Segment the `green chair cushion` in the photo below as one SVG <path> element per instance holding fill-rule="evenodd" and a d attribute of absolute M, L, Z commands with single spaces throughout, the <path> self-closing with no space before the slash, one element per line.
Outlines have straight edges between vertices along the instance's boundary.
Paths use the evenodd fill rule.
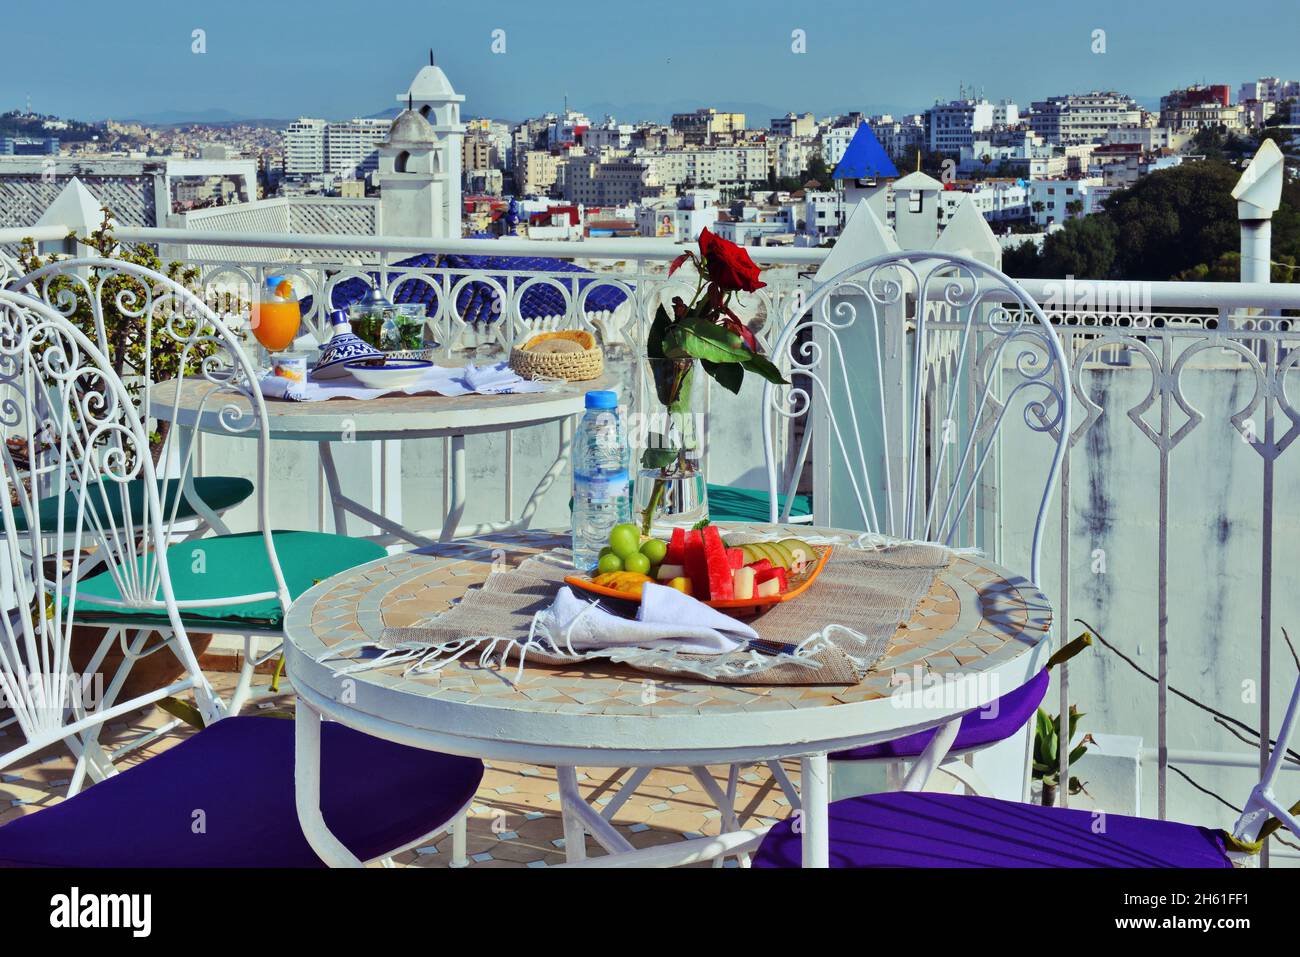
<path fill-rule="evenodd" d="M 275 590 L 274 578 L 260 531 L 199 539 L 170 546 L 166 558 L 177 601 L 200 600 Z M 387 555 L 386 549 L 370 541 L 325 533 L 301 531 L 273 531 L 274 544 L 291 598 L 296 599 L 318 582 L 346 570 Z M 284 613 L 275 597 L 241 604 L 183 608 L 180 616 L 185 625 L 211 631 L 280 631 Z M 169 619 L 163 609 L 122 609 L 95 603 L 94 598 L 120 598 L 120 593 L 112 576 L 106 571 L 79 584 L 74 618 L 79 622 L 167 626 Z"/>
<path fill-rule="evenodd" d="M 97 481 L 86 493 L 86 501 L 102 526 L 116 528 L 123 524 L 122 489 L 126 488 L 126 497 L 134 524 L 138 526 L 143 516 L 144 484 L 142 478 L 125 483 L 106 480 L 101 485 Z M 254 489 L 252 482 L 244 478 L 225 476 L 208 476 L 194 479 L 194 491 L 198 498 L 213 510 L 219 512 L 240 503 L 249 497 Z M 196 512 L 182 492 L 181 480 L 172 478 L 158 483 L 164 518 L 170 517 L 174 506 L 177 520 L 195 517 Z M 48 496 L 37 503 L 41 529 L 54 529 L 58 524 L 59 496 Z M 64 493 L 64 528 L 71 529 L 77 526 L 80 490 L 74 489 Z M 18 530 L 27 530 L 26 516 L 17 510 L 14 517 Z"/>
<path fill-rule="evenodd" d="M 709 484 L 708 491 L 709 518 L 713 521 L 766 522 L 770 520 L 769 495 L 767 491 Z M 791 508 L 791 517 L 812 515 L 811 495 L 797 495 Z M 787 496 L 778 495 L 778 509 L 784 509 Z"/>

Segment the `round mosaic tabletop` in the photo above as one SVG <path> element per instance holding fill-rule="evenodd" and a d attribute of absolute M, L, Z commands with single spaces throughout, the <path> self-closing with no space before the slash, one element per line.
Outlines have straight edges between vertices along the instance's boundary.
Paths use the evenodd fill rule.
<path fill-rule="evenodd" d="M 366 400 L 343 398 L 306 402 L 266 399 L 268 427 L 273 438 L 323 441 L 344 436 L 358 440 L 466 435 L 558 421 L 582 412 L 587 390 L 609 388 L 615 380 L 608 376 L 596 380 L 557 386 L 553 391 L 534 393 L 446 396 L 432 394 L 383 396 Z M 155 417 L 174 420 L 183 427 L 218 434 L 229 434 L 229 426 L 221 421 L 222 406 L 232 405 L 246 417 L 249 404 L 243 397 L 224 393 L 219 402 L 208 398 L 217 386 L 198 379 L 186 381 L 178 404 L 175 379 L 159 383 L 151 391 L 151 411 Z"/>
<path fill-rule="evenodd" d="M 339 646 L 381 636 L 382 629 L 416 626 L 445 610 L 485 579 L 496 563 L 516 564 L 528 556 L 568 544 L 567 536 L 545 531 L 527 531 L 444 544 L 389 556 L 319 583 L 293 604 L 286 622 L 286 663 L 296 691 L 325 715 L 397 740 L 490 759 L 607 766 L 634 765 L 651 750 L 661 764 L 688 763 L 707 752 L 710 761 L 769 759 L 835 751 L 922 730 L 983 705 L 1023 684 L 1043 667 L 1049 655 L 1052 610 L 1045 596 L 1026 579 L 977 556 L 956 554 L 907 621 L 899 625 L 881 662 L 856 685 L 731 685 L 650 675 L 627 666 L 598 661 L 559 667 L 528 663 L 516 681 L 515 667 L 481 667 L 475 655 L 432 673 L 406 674 L 401 664 L 359 671 L 349 668 L 361 652 L 333 655 Z M 802 533 L 837 534 L 802 525 Z"/>

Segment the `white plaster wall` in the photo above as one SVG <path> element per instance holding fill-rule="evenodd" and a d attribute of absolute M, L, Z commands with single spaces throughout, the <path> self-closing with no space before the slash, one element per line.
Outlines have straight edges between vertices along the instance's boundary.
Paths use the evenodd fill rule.
<path fill-rule="evenodd" d="M 1184 395 L 1206 418 L 1170 455 L 1168 638 L 1170 684 L 1256 728 L 1260 674 L 1260 617 L 1262 468 L 1260 456 L 1232 429 L 1227 417 L 1251 400 L 1254 376 L 1219 360 L 1214 368 L 1191 368 L 1183 374 Z M 1146 396 L 1152 379 L 1140 360 L 1134 367 L 1085 373 L 1092 396 L 1107 411 L 1073 450 L 1071 466 L 1070 615 L 1082 617 L 1153 675 L 1157 667 L 1158 454 L 1126 413 Z M 1083 728 L 1142 736 L 1145 747 L 1156 747 L 1156 687 L 1106 649 L 1096 646 L 1071 663 L 1070 697 L 1086 714 Z M 1047 453 L 1045 443 L 1022 427 L 1005 432 L 1002 454 L 1002 561 L 1012 568 L 1027 567 L 1031 507 L 1040 487 L 1030 480 Z M 1273 620 L 1300 639 L 1300 593 L 1296 571 L 1300 558 L 1300 519 L 1293 505 L 1300 493 L 1300 451 L 1282 454 L 1276 472 Z M 1249 755 L 1252 751 L 1200 711 L 1171 695 L 1168 714 L 1169 748 L 1233 751 Z M 1170 817 L 1202 823 L 1230 824 L 1234 814 L 1171 772 L 1167 781 Z M 1192 777 L 1240 807 L 1257 777 L 1253 770 L 1183 766 Z M 1274 732 L 1296 676 L 1296 666 L 1278 630 L 1274 635 L 1271 661 Z M 1048 522 L 1042 584 L 1055 603 L 1060 595 L 1059 510 Z M 1156 766 L 1150 763 L 1143 772 L 1143 813 L 1155 813 Z M 1300 775 L 1286 775 L 1287 793 L 1300 794 Z M 1147 412 L 1147 420 L 1159 428 L 1159 404 Z M 1186 419 L 1174 408 L 1174 429 Z M 1058 693 L 1055 684 L 1048 698 L 1054 707 Z M 1072 637 L 1082 626 L 1066 623 Z M 1088 777 L 1085 757 L 1079 776 Z"/>

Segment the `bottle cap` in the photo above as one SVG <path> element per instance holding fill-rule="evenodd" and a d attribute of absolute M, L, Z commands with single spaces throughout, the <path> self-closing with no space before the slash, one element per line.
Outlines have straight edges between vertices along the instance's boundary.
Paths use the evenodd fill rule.
<path fill-rule="evenodd" d="M 606 390 L 599 390 L 595 391 L 587 391 L 584 404 L 586 409 L 609 410 L 617 408 L 617 396 L 615 392 Z"/>

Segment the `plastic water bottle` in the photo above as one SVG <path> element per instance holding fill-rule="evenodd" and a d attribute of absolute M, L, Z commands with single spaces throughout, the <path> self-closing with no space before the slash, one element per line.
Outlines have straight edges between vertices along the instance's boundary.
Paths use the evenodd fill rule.
<path fill-rule="evenodd" d="M 611 391 L 591 391 L 586 394 L 585 411 L 574 436 L 572 459 L 573 489 L 572 521 L 574 565 L 577 570 L 590 571 L 596 567 L 600 550 L 607 545 L 610 530 L 617 524 L 630 521 L 631 515 L 629 468 L 629 450 L 624 424 L 618 410 L 617 394 Z"/>

